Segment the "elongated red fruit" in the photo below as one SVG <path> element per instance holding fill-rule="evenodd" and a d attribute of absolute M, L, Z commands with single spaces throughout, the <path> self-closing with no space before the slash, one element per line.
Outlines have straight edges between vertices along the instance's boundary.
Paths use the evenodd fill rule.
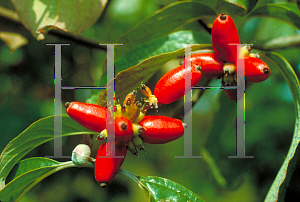
<path fill-rule="evenodd" d="M 255 83 L 265 81 L 269 76 L 271 72 L 270 67 L 269 69 L 268 65 L 258 58 L 254 57 L 246 57 L 244 58 L 245 64 L 245 78 L 247 81 Z"/>
<path fill-rule="evenodd" d="M 107 142 L 109 143 L 104 143 L 99 147 L 96 158 L 95 167 L 95 179 L 99 182 L 101 187 L 105 187 L 110 183 L 111 183 L 122 165 L 125 159 L 127 153 L 127 149 L 126 146 L 115 146 L 115 156 L 122 156 L 125 158 L 116 158 L 118 157 L 113 158 L 109 158 L 109 156 L 113 155 L 113 146 L 114 146 L 113 142 Z M 108 146 L 108 153 L 106 153 L 106 149 Z M 103 158 L 100 157 L 103 156 Z"/>
<path fill-rule="evenodd" d="M 196 54 L 192 54 L 190 58 L 192 62 L 192 66 L 193 65 L 200 67 L 202 74 L 203 77 L 215 78 L 216 77 L 222 77 L 223 73 L 223 67 L 224 63 L 217 57 L 215 53 L 198 53 Z M 185 59 L 184 62 L 185 64 Z"/>
<path fill-rule="evenodd" d="M 124 117 L 115 117 L 115 144 L 118 146 L 125 146 L 131 141 L 134 131 L 133 133 L 133 128 L 132 124 L 130 120 Z"/>
<path fill-rule="evenodd" d="M 107 109 L 101 106 L 93 104 L 78 102 L 70 102 L 72 103 L 67 103 L 64 105 L 68 108 L 66 110 L 68 115 L 74 120 L 86 128 L 96 132 L 100 132 L 106 128 L 106 117 Z"/>
<path fill-rule="evenodd" d="M 139 122 L 139 125 L 143 127 L 146 130 L 139 136 L 142 138 L 143 142 L 151 144 L 162 144 L 170 142 L 179 138 L 184 134 L 184 126 L 183 122 L 177 119 L 172 118 L 164 116 L 148 115 L 150 116 L 145 116 L 141 122 Z"/>
<path fill-rule="evenodd" d="M 166 104 L 168 104 L 177 100 L 184 96 L 185 92 L 185 74 L 186 68 L 185 70 L 184 65 L 181 65 L 176 68 L 171 70 L 164 75 L 158 82 L 155 87 L 154 94 L 157 99 L 159 103 Z M 191 80 L 191 86 L 193 86 L 197 84 L 201 79 L 202 75 L 201 71 L 199 70 L 194 66 L 193 65 L 189 71 L 191 74 L 192 79 Z"/>
<path fill-rule="evenodd" d="M 238 32 L 234 23 L 234 22 L 230 16 L 225 14 L 220 14 L 218 16 L 213 23 L 212 30 L 212 42 L 213 48 L 216 54 L 221 60 L 234 63 L 237 59 L 237 47 L 240 47 L 238 46 L 233 44 L 240 44 L 240 40 L 239 37 Z"/>

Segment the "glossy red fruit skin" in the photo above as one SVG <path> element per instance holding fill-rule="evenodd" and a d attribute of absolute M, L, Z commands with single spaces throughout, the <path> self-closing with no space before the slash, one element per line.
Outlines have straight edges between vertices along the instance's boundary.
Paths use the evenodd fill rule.
<path fill-rule="evenodd" d="M 133 128 L 132 124 L 130 120 L 124 117 L 115 117 L 115 144 L 118 146 L 125 146 L 131 141 L 134 131 L 133 133 Z M 125 130 L 124 125 L 126 125 L 126 129 Z"/>
<path fill-rule="evenodd" d="M 224 61 L 234 63 L 237 59 L 237 45 L 229 45 L 232 44 L 240 44 L 240 41 L 238 32 L 233 20 L 232 19 L 229 15 L 224 14 L 220 14 L 215 20 L 213 23 L 211 36 L 212 34 L 212 43 L 214 51 L 219 58 Z"/>
<path fill-rule="evenodd" d="M 122 165 L 125 159 L 127 153 L 127 149 L 126 146 L 115 146 L 115 156 L 122 156 L 125 158 L 109 158 L 108 156 L 113 154 L 112 146 L 113 148 L 113 142 L 107 142 L 109 143 L 105 143 L 101 144 L 98 150 L 95 163 L 95 177 L 96 181 L 100 183 L 104 183 L 102 186 L 104 187 L 110 183 L 111 183 L 117 173 Z M 106 152 L 106 147 L 111 148 L 108 152 L 107 154 Z M 100 157 L 103 156 L 107 156 L 103 158 Z"/>
<path fill-rule="evenodd" d="M 237 97 L 237 89 L 223 89 L 224 92 L 229 99 L 233 101 L 236 101 L 242 98 L 241 93 L 239 97 Z M 246 79 L 245 82 L 245 92 L 246 90 L 248 85 L 246 84 L 248 83 Z M 232 84 L 233 86 L 237 84 Z"/>
<path fill-rule="evenodd" d="M 217 57 L 215 53 L 198 53 L 196 54 L 192 54 L 190 58 L 190 61 L 192 61 L 192 65 L 199 66 L 201 67 L 202 76 L 205 77 L 209 78 L 222 77 L 223 73 L 223 67 L 224 63 Z M 185 64 L 185 59 L 184 62 Z"/>
<path fill-rule="evenodd" d="M 146 130 L 139 136 L 142 138 L 143 142 L 151 144 L 164 144 L 170 142 L 179 138 L 184 134 L 184 127 L 182 121 L 172 118 L 164 116 L 150 115 L 149 116 L 145 116 L 141 122 L 139 122 L 139 125 L 143 127 Z"/>
<path fill-rule="evenodd" d="M 155 87 L 154 94 L 156 97 L 159 103 L 164 104 L 168 104 L 173 102 L 179 99 L 184 96 L 185 92 L 185 70 L 184 65 L 181 65 L 171 70 L 164 75 L 158 82 Z M 191 82 L 191 86 L 193 86 L 197 84 L 201 79 L 202 75 L 201 71 L 198 71 L 195 66 L 192 66 L 190 71 L 192 76 Z"/>
<path fill-rule="evenodd" d="M 252 57 L 246 57 L 244 58 L 245 64 L 245 79 L 250 82 L 255 83 L 264 81 L 270 76 L 271 70 L 266 63 L 259 59 L 260 58 Z"/>
<path fill-rule="evenodd" d="M 74 120 L 83 126 L 88 129 L 96 132 L 100 132 L 106 128 L 106 117 L 107 109 L 101 106 L 93 104 L 78 102 L 71 102 L 68 106 L 66 110 L 68 115 Z"/>

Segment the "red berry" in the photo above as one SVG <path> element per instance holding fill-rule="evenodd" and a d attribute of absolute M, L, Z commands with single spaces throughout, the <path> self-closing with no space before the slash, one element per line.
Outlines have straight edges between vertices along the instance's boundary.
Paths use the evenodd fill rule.
<path fill-rule="evenodd" d="M 245 57 L 245 78 L 247 81 L 255 83 L 256 82 L 261 82 L 267 79 L 269 76 L 271 72 L 270 67 L 269 69 L 268 65 L 258 58 L 254 57 Z"/>
<path fill-rule="evenodd" d="M 198 53 L 196 54 L 192 54 L 191 57 L 192 64 L 201 68 L 202 76 L 204 77 L 208 77 L 212 78 L 217 77 L 222 77 L 223 73 L 223 62 L 217 57 L 215 53 Z"/>
<path fill-rule="evenodd" d="M 168 104 L 177 100 L 184 96 L 185 92 L 185 70 L 184 65 L 181 65 L 176 68 L 171 70 L 164 75 L 158 82 L 155 87 L 154 94 L 157 99 L 159 103 L 166 104 Z M 191 82 L 191 86 L 193 86 L 197 84 L 201 79 L 202 75 L 201 71 L 199 70 L 194 66 L 192 66 L 191 69 L 192 76 Z"/>
<path fill-rule="evenodd" d="M 140 136 L 142 138 L 143 142 L 151 144 L 162 144 L 170 142 L 179 138 L 184 134 L 184 126 L 182 122 L 180 120 L 164 116 L 160 116 L 150 115 L 149 116 L 145 116 L 143 120 L 138 124 L 143 127 L 145 130 Z"/>
<path fill-rule="evenodd" d="M 124 161 L 127 153 L 127 149 L 126 146 L 115 146 L 115 156 L 122 156 L 125 158 L 111 158 L 107 157 L 110 155 L 113 155 L 113 149 L 114 143 L 112 142 L 107 142 L 109 143 L 104 143 L 99 147 L 96 158 L 95 165 L 95 179 L 99 182 L 101 187 L 104 187 L 110 183 L 111 183 Z M 106 153 L 106 149 L 108 146 L 108 153 Z M 101 156 L 107 156 L 105 157 L 101 158 Z"/>
<path fill-rule="evenodd" d="M 239 37 L 238 32 L 234 23 L 234 22 L 230 16 L 225 14 L 220 14 L 215 20 L 213 23 L 212 30 L 212 42 L 213 48 L 216 54 L 220 59 L 225 61 L 234 63 L 237 59 L 237 45 L 229 45 L 232 44 L 240 44 L 240 40 Z"/>
<path fill-rule="evenodd" d="M 124 117 L 115 117 L 115 144 L 118 146 L 126 146 L 131 140 L 134 132 L 133 131 L 133 126 L 130 120 Z"/>
<path fill-rule="evenodd" d="M 106 128 L 106 117 L 107 109 L 103 107 L 98 105 L 79 102 L 73 102 L 69 103 L 66 103 L 67 110 L 66 110 L 69 116 L 74 120 L 83 126 L 88 129 L 96 132 L 100 132 Z"/>

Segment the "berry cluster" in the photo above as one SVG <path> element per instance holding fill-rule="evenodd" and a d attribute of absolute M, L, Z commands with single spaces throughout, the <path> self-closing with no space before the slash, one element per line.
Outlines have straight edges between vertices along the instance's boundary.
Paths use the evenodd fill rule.
<path fill-rule="evenodd" d="M 213 23 L 212 30 L 212 44 L 214 53 L 202 53 L 192 54 L 188 62 L 191 62 L 191 70 L 189 71 L 192 75 L 191 86 L 195 85 L 200 81 L 202 77 L 213 78 L 222 78 L 221 82 L 222 86 L 237 86 L 237 75 L 242 79 L 245 79 L 245 88 L 247 88 L 247 82 L 257 83 L 265 80 L 270 76 L 271 71 L 267 64 L 260 59 L 260 53 L 250 53 L 253 46 L 247 45 L 240 48 L 240 41 L 237 29 L 231 17 L 225 14 L 220 14 Z M 154 91 L 154 95 L 158 102 L 164 104 L 168 104 L 180 98 L 184 95 L 185 85 L 184 86 L 185 69 L 184 65 L 186 61 L 185 59 L 182 65 L 170 71 L 159 80 Z M 235 101 L 241 97 L 237 98 L 237 89 L 229 89 L 223 88 L 224 91 L 228 98 Z M 239 59 L 244 59 L 244 75 L 238 75 L 237 70 L 237 63 Z"/>
<path fill-rule="evenodd" d="M 123 163 L 128 150 L 134 155 L 138 156 L 138 151 L 144 151 L 143 143 L 154 144 L 162 144 L 170 142 L 179 138 L 184 134 L 184 128 L 186 125 L 180 120 L 164 116 L 152 115 L 146 116 L 145 114 L 149 108 L 154 108 L 154 105 L 149 106 L 149 98 L 152 98 L 152 94 L 149 88 L 143 84 L 141 84 L 140 91 L 148 96 L 146 97 L 143 104 L 139 101 L 136 101 L 137 90 L 135 90 L 129 93 L 124 100 L 122 106 L 118 101 L 114 105 L 107 108 L 98 105 L 79 102 L 66 103 L 67 112 L 70 117 L 86 128 L 101 133 L 97 136 L 97 140 L 105 140 L 99 148 L 95 162 L 95 177 L 102 187 L 104 187 L 111 182 Z M 108 131 L 106 130 L 106 126 L 108 119 L 107 113 L 112 117 L 114 117 L 114 127 L 115 137 L 114 141 L 108 141 Z M 107 152 L 113 152 L 113 146 L 117 157 L 109 158 Z M 97 158 L 101 156 L 107 156 L 103 158 Z M 117 158 L 123 156 L 124 158 Z"/>
<path fill-rule="evenodd" d="M 253 46 L 247 45 L 241 48 L 240 47 L 240 42 L 239 35 L 233 20 L 229 15 L 224 14 L 220 14 L 213 23 L 212 32 L 212 43 L 214 51 L 215 56 L 221 60 L 214 60 L 222 65 L 223 64 L 222 73 L 216 75 L 222 78 L 222 86 L 237 86 L 237 76 L 243 79 L 245 78 L 245 88 L 247 88 L 247 82 L 251 82 L 255 83 L 264 81 L 270 76 L 271 71 L 267 64 L 260 60 L 260 54 L 256 53 L 256 54 L 250 52 Z M 225 94 L 232 100 L 240 99 L 240 97 L 237 98 L 237 89 L 224 89 Z M 244 75 L 238 75 L 237 70 L 237 63 L 239 59 L 244 59 Z M 194 61 L 197 61 L 197 56 Z M 215 72 L 218 72 L 216 69 Z"/>
<path fill-rule="evenodd" d="M 67 112 L 70 117 L 88 129 L 100 133 L 97 138 L 99 140 L 104 140 L 98 151 L 95 163 L 95 177 L 102 187 L 104 187 L 111 182 L 123 163 L 128 150 L 133 154 L 137 156 L 138 152 L 144 150 L 142 143 L 157 144 L 162 144 L 170 142 L 179 138 L 183 135 L 186 124 L 179 120 L 170 117 L 153 115 L 145 116 L 147 110 L 151 108 L 157 108 L 162 104 L 168 104 L 177 100 L 184 96 L 185 92 L 185 65 L 181 65 L 165 74 L 156 85 L 153 93 L 145 84 L 141 84 L 139 89 L 144 96 L 140 101 L 136 101 L 138 91 L 134 90 L 127 95 L 122 104 L 116 102 L 112 105 L 106 108 L 98 105 L 76 102 L 66 103 Z M 213 23 L 212 32 L 212 42 L 214 53 L 202 53 L 192 54 L 190 58 L 191 66 L 187 74 L 191 74 L 191 86 L 195 85 L 200 81 L 202 77 L 217 78 L 222 78 L 222 86 L 237 86 L 237 76 L 245 77 L 246 82 L 261 82 L 267 79 L 270 74 L 270 68 L 259 58 L 259 54 L 250 53 L 251 47 L 246 45 L 242 48 L 229 44 L 240 44 L 239 36 L 234 23 L 230 16 L 224 14 L 220 14 Z M 107 135 L 106 124 L 110 121 L 107 117 L 113 117 L 114 121 L 115 137 L 114 141 L 108 141 Z M 236 66 L 239 58 L 244 59 L 245 69 L 244 75 L 238 75 Z M 224 89 L 227 96 L 233 100 L 237 99 L 236 89 Z M 112 151 L 114 146 L 115 152 L 115 156 L 123 156 L 124 158 L 97 158 L 100 156 L 107 156 L 107 151 Z"/>

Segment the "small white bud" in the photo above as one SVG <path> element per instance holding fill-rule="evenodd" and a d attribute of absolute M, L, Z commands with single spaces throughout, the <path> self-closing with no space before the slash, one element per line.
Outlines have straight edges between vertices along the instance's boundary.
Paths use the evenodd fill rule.
<path fill-rule="evenodd" d="M 90 157 L 91 153 L 91 150 L 89 146 L 84 144 L 80 144 L 76 146 L 72 153 L 72 161 L 76 166 L 81 167 L 85 165 Z"/>

